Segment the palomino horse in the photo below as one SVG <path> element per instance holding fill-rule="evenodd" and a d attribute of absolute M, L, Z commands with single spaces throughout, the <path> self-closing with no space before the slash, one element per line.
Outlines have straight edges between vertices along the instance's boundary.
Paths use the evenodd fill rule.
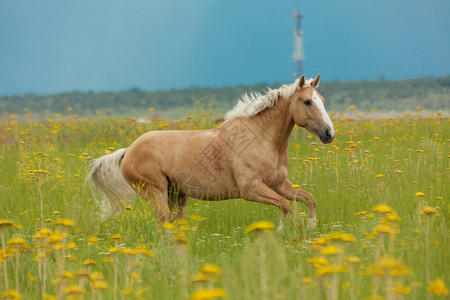
<path fill-rule="evenodd" d="M 92 179 L 94 185 L 109 202 L 109 215 L 115 214 L 122 208 L 125 199 L 129 199 L 137 193 L 151 204 L 156 218 L 162 222 L 169 221 L 171 217 L 182 218 L 187 197 L 208 200 L 220 200 L 238 198 L 276 206 L 282 211 L 281 228 L 286 215 L 292 209 L 288 200 L 303 201 L 308 209 L 308 217 L 315 225 L 316 215 L 316 201 L 311 194 L 301 189 L 293 188 L 293 184 L 287 179 L 289 162 L 288 153 L 288 140 L 295 124 L 305 128 L 319 137 L 323 143 L 331 143 L 335 135 L 335 129 L 324 107 L 324 100 L 316 90 L 319 85 L 320 76 L 306 81 L 304 75 L 290 85 L 285 85 L 278 89 L 270 90 L 264 95 L 257 93 L 250 95 L 244 95 L 235 108 L 226 114 L 224 123 L 214 129 L 191 131 L 155 131 L 147 132 L 132 143 L 129 147 L 101 157 L 91 164 L 88 179 Z"/>

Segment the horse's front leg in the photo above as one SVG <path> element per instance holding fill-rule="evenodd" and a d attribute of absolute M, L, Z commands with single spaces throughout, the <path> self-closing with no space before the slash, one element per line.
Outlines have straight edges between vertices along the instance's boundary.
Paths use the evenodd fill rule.
<path fill-rule="evenodd" d="M 291 207 L 289 201 L 285 198 L 270 188 L 264 183 L 258 180 L 251 184 L 243 185 L 241 188 L 241 197 L 246 200 L 251 201 L 257 202 L 265 204 L 270 204 L 276 206 L 281 210 L 282 216 L 278 230 L 282 229 L 284 225 L 284 221 L 287 215 L 291 211 Z"/>
<path fill-rule="evenodd" d="M 275 191 L 284 197 L 290 200 L 299 201 L 303 202 L 307 206 L 308 212 L 309 223 L 311 227 L 315 227 L 316 223 L 316 202 L 313 196 L 308 192 L 302 189 L 298 188 L 293 188 L 293 184 L 287 179 L 283 184 L 276 188 L 275 187 Z"/>

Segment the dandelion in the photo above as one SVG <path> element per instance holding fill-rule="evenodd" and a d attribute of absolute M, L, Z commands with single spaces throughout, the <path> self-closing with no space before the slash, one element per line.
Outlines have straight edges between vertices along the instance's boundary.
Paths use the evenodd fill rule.
<path fill-rule="evenodd" d="M 89 236 L 87 240 L 88 244 L 88 246 L 92 246 L 93 245 L 99 241 L 95 236 Z"/>
<path fill-rule="evenodd" d="M 321 248 L 321 253 L 324 255 L 335 255 L 342 252 L 342 249 L 332 245 L 329 245 L 322 249 Z"/>
<path fill-rule="evenodd" d="M 361 211 L 354 214 L 355 215 L 364 215 L 368 213 L 365 211 Z"/>
<path fill-rule="evenodd" d="M 137 255 L 138 253 L 139 252 L 134 249 L 130 248 L 127 247 L 127 248 L 122 249 L 122 253 L 129 255 Z"/>
<path fill-rule="evenodd" d="M 60 225 L 66 227 L 74 227 L 75 225 L 74 221 L 73 220 L 65 219 L 60 219 L 55 221 L 54 220 L 53 225 Z"/>
<path fill-rule="evenodd" d="M 27 246 L 26 241 L 23 239 L 19 237 L 16 237 L 11 239 L 6 242 L 7 245 L 12 245 L 17 248 L 22 248 Z"/>
<path fill-rule="evenodd" d="M 429 292 L 437 296 L 448 296 L 449 294 L 449 292 L 443 280 L 441 279 L 437 279 L 430 283 L 430 284 L 427 289 Z"/>
<path fill-rule="evenodd" d="M 19 300 L 23 299 L 21 295 L 15 290 L 9 290 L 6 292 L 2 292 L 1 297 L 4 298 L 8 298 L 12 300 Z"/>
<path fill-rule="evenodd" d="M 326 265 L 328 264 L 328 260 L 325 257 L 319 256 L 311 258 L 310 257 L 307 261 L 307 263 L 312 264 L 317 268 L 317 267 L 322 265 Z"/>
<path fill-rule="evenodd" d="M 376 235 L 380 233 L 390 233 L 392 232 L 391 228 L 387 225 L 383 224 L 378 224 L 380 225 L 377 225 L 373 231 L 374 234 Z"/>
<path fill-rule="evenodd" d="M 215 265 L 210 264 L 206 264 L 202 266 L 200 270 L 201 273 L 209 275 L 213 275 L 217 276 L 220 275 L 221 271 L 220 267 L 219 267 Z"/>
<path fill-rule="evenodd" d="M 122 238 L 123 237 L 119 234 L 113 234 L 112 236 L 111 234 L 110 240 L 114 242 L 120 242 Z"/>
<path fill-rule="evenodd" d="M 95 291 L 106 290 L 108 288 L 108 284 L 107 282 L 102 280 L 97 280 L 99 281 L 94 281 L 92 285 L 92 289 Z"/>
<path fill-rule="evenodd" d="M 345 260 L 348 263 L 360 263 L 361 261 L 359 257 L 355 256 L 348 256 L 350 257 L 346 257 Z"/>
<path fill-rule="evenodd" d="M 0 230 L 3 230 L 7 228 L 12 227 L 14 226 L 14 222 L 10 220 L 0 219 Z"/>
<path fill-rule="evenodd" d="M 338 232 L 333 232 L 335 233 L 331 233 L 324 236 L 324 239 L 328 241 L 334 241 L 347 242 L 351 243 L 355 242 L 355 237 L 349 234 Z"/>
<path fill-rule="evenodd" d="M 258 221 L 246 227 L 245 230 L 248 233 L 254 231 L 258 231 L 269 232 L 273 230 L 275 226 L 272 222 L 266 221 Z"/>
<path fill-rule="evenodd" d="M 139 245 L 136 247 L 136 251 L 141 254 L 143 254 L 149 257 L 154 257 L 154 254 L 150 251 L 148 250 L 146 245 Z"/>
<path fill-rule="evenodd" d="M 227 297 L 227 291 L 221 288 L 214 288 L 212 289 L 204 289 L 195 291 L 191 294 L 190 299 L 193 300 L 211 300 L 215 299 L 222 298 L 222 299 Z"/>
<path fill-rule="evenodd" d="M 64 294 L 69 295 L 81 295 L 85 293 L 86 292 L 85 288 L 81 287 L 77 285 L 70 285 L 64 289 Z"/>
<path fill-rule="evenodd" d="M 316 273 L 317 277 L 321 277 L 325 275 L 337 273 L 344 273 L 348 271 L 347 266 L 343 265 L 321 265 L 323 266 L 319 266 L 316 270 Z"/>
<path fill-rule="evenodd" d="M 187 238 L 185 236 L 181 234 L 177 234 L 174 239 L 175 244 L 186 245 L 188 242 Z"/>
<path fill-rule="evenodd" d="M 411 289 L 410 288 L 406 286 L 400 285 L 401 286 L 394 287 L 393 290 L 394 294 L 401 295 L 407 295 L 411 293 Z"/>
<path fill-rule="evenodd" d="M 440 216 L 439 212 L 435 209 L 434 208 L 429 206 L 426 206 L 422 208 L 419 213 L 421 215 L 434 215 L 438 217 L 439 216 Z"/>
<path fill-rule="evenodd" d="M 384 174 L 378 174 L 377 173 L 376 178 L 380 178 L 384 177 Z"/>
<path fill-rule="evenodd" d="M 402 221 L 401 217 L 400 217 L 395 213 L 391 213 L 389 214 L 384 218 L 388 221 L 393 222 L 400 222 Z"/>
<path fill-rule="evenodd" d="M 413 270 L 408 267 L 400 260 L 389 256 L 384 256 L 377 260 L 374 265 L 368 267 L 369 274 L 377 275 L 382 276 L 402 276 L 409 275 L 413 274 Z"/>
<path fill-rule="evenodd" d="M 192 215 L 190 215 L 190 219 L 194 221 L 200 222 L 204 221 L 205 218 L 194 214 Z"/>
<path fill-rule="evenodd" d="M 95 265 L 96 263 L 96 261 L 92 259 L 87 259 L 83 261 L 83 265 Z"/>
<path fill-rule="evenodd" d="M 382 204 L 375 206 L 372 210 L 373 212 L 386 213 L 392 213 L 394 212 L 391 207 L 388 207 L 390 206 L 383 204 Z"/>
<path fill-rule="evenodd" d="M 191 278 L 191 282 L 205 282 L 209 281 L 209 276 L 207 276 L 207 275 L 203 273 L 198 273 L 200 274 L 193 275 Z"/>
<path fill-rule="evenodd" d="M 415 195 L 417 197 L 423 197 L 426 195 L 422 192 L 416 192 Z"/>

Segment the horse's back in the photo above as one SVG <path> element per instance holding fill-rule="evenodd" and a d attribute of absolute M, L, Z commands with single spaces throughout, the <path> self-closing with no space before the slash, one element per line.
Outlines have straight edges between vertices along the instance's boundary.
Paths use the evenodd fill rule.
<path fill-rule="evenodd" d="M 190 131 L 152 131 L 144 134 L 129 146 L 122 162 L 122 172 L 129 181 L 136 181 L 144 177 L 159 177 L 164 176 L 182 192 L 196 198 L 208 199 L 213 198 L 227 198 L 239 196 L 231 169 L 229 149 L 223 143 L 215 129 L 210 130 Z"/>

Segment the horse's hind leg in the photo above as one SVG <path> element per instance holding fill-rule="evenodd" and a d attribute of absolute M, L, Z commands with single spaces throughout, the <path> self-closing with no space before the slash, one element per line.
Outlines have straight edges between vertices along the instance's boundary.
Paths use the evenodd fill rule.
<path fill-rule="evenodd" d="M 174 194 L 170 194 L 170 191 L 169 193 L 169 206 L 171 213 L 171 219 L 174 220 L 179 220 L 184 218 L 184 211 L 187 201 L 187 195 L 178 193 Z"/>
<path fill-rule="evenodd" d="M 142 168 L 139 173 L 134 170 L 130 170 L 122 168 L 122 172 L 127 180 L 141 197 L 147 200 L 153 208 L 153 214 L 158 221 L 162 223 L 170 220 L 170 213 L 168 197 L 168 185 L 169 183 L 166 176 L 160 170 L 151 172 L 146 170 L 155 170 L 155 168 Z"/>

